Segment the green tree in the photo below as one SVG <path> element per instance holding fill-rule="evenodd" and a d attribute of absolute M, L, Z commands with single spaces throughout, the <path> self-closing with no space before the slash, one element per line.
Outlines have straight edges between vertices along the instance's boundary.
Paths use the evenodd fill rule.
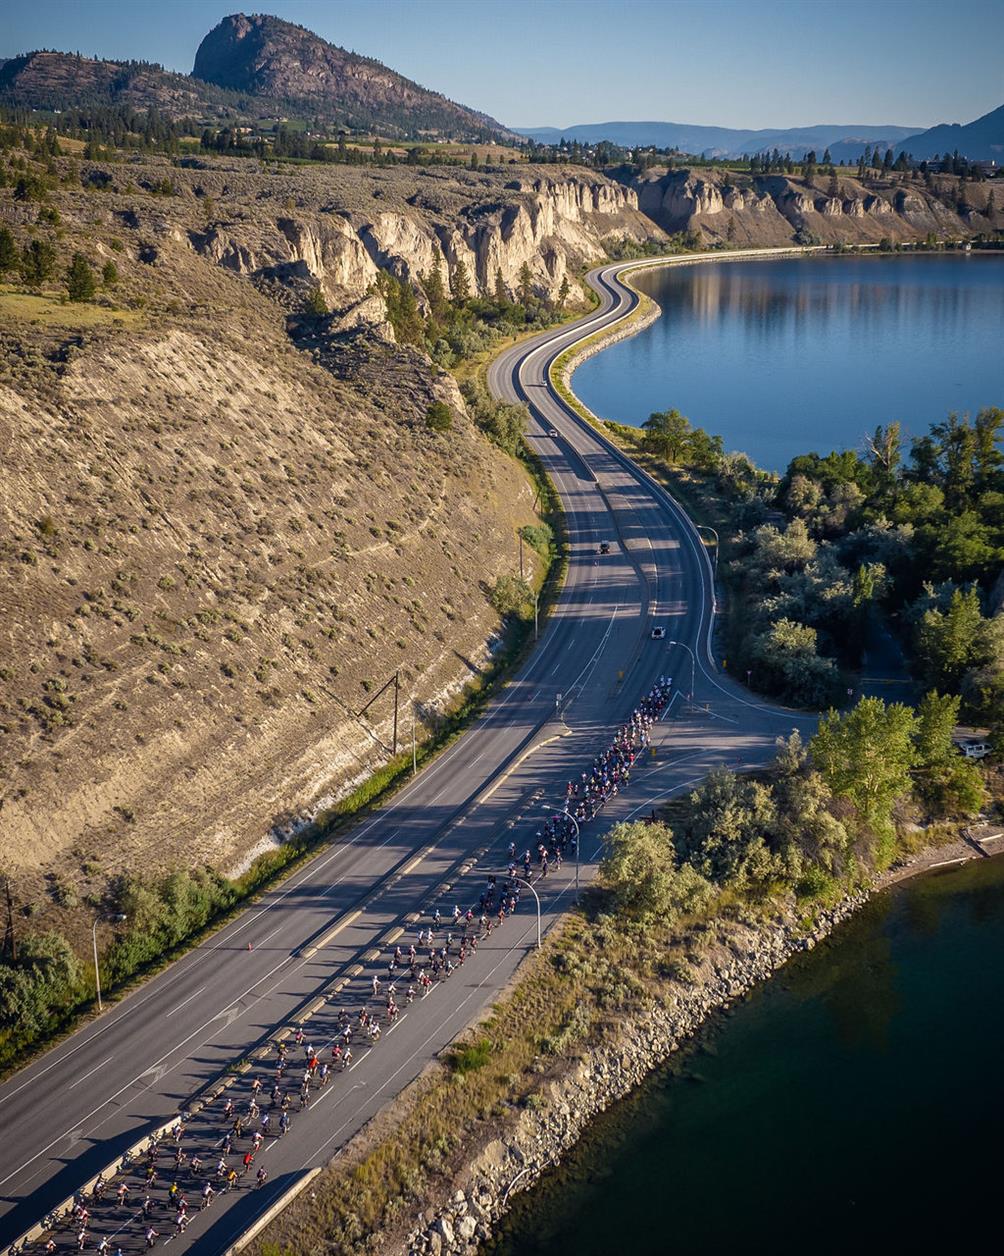
<path fill-rule="evenodd" d="M 39 285 L 53 276 L 56 262 L 56 251 L 53 245 L 43 239 L 33 239 L 23 250 L 20 263 L 22 275 L 26 283 L 33 285 Z"/>
<path fill-rule="evenodd" d="M 382 270 L 376 279 L 375 290 L 383 298 L 388 318 L 398 343 L 421 347 L 424 343 L 424 329 L 415 292 L 410 283 Z"/>
<path fill-rule="evenodd" d="M 438 323 L 443 323 L 447 318 L 449 311 L 448 299 L 442 269 L 441 260 L 438 253 L 433 267 L 427 274 L 422 276 L 422 285 L 429 303 L 431 317 Z"/>
<path fill-rule="evenodd" d="M 323 317 L 329 313 L 329 308 L 322 291 L 318 285 L 311 289 L 306 298 L 304 307 L 307 314 L 313 317 Z"/>
<path fill-rule="evenodd" d="M 949 507 L 961 508 L 969 503 L 975 479 L 976 437 L 968 418 L 951 412 L 945 422 L 932 425 L 931 432 L 938 444 L 944 468 L 944 479 L 943 486 Z"/>
<path fill-rule="evenodd" d="M 46 932 L 38 934 L 30 934 L 19 942 L 17 963 L 0 963 L 0 1029 L 9 1033 L 13 1031 L 26 1037 L 36 1035 L 44 1030 L 52 1013 L 68 1001 L 80 979 L 80 965 L 68 942 L 60 933 Z"/>
<path fill-rule="evenodd" d="M 567 303 L 571 290 L 569 281 L 567 275 L 563 277 L 557 296 L 556 303 L 558 309 L 564 309 Z"/>
<path fill-rule="evenodd" d="M 498 268 L 495 275 L 494 292 L 494 300 L 497 305 L 501 307 L 507 307 L 510 303 L 509 293 L 506 288 L 500 267 Z"/>
<path fill-rule="evenodd" d="M 887 867 L 894 853 L 895 837 L 892 815 L 894 805 L 909 794 L 911 787 L 911 771 L 916 761 L 914 738 L 916 721 L 913 712 L 903 704 L 886 704 L 878 698 L 862 698 L 852 710 L 844 714 L 831 710 L 821 719 L 818 731 L 809 744 L 811 759 L 834 794 L 847 799 L 854 805 L 861 823 L 861 837 L 872 840 L 870 853 L 877 867 Z"/>
<path fill-rule="evenodd" d="M 988 626 L 982 615 L 979 596 L 975 586 L 965 590 L 954 589 L 946 610 L 935 605 L 924 612 L 915 631 L 915 650 L 922 672 L 929 684 L 941 690 L 958 690 L 965 672 L 986 662 L 988 657 Z"/>
<path fill-rule="evenodd" d="M 624 822 L 615 826 L 608 835 L 606 856 L 601 869 L 602 882 L 612 895 L 618 911 L 631 918 L 641 920 L 655 918 L 671 926 L 683 916 L 700 915 L 706 911 L 713 898 L 713 886 L 691 865 L 676 867 L 672 831 L 663 824 L 653 824 Z"/>
<path fill-rule="evenodd" d="M 896 421 L 886 427 L 878 426 L 872 436 L 866 440 L 871 464 L 875 470 L 877 481 L 881 492 L 887 492 L 895 485 L 897 471 L 901 460 L 901 425 Z"/>
<path fill-rule="evenodd" d="M 104 263 L 102 270 L 102 283 L 105 289 L 109 289 L 113 288 L 119 283 L 119 273 L 116 264 L 110 259 Z"/>
<path fill-rule="evenodd" d="M 1004 421 L 1004 409 L 994 407 L 981 409 L 973 423 L 975 480 L 977 489 L 985 489 L 995 482 L 1004 466 L 1004 456 L 1001 452 L 1000 446 Z"/>
<path fill-rule="evenodd" d="M 517 576 L 511 575 L 502 575 L 496 580 L 491 592 L 490 599 L 493 606 L 500 615 L 514 615 L 525 619 L 533 609 L 533 594 L 528 584 Z"/>
<path fill-rule="evenodd" d="M 762 783 L 739 776 L 724 767 L 712 771 L 689 797 L 686 824 L 678 827 L 677 844 L 680 856 L 709 881 L 742 889 L 767 884 L 783 873 L 783 868 L 765 842 L 765 834 L 775 825 L 776 813 L 772 791 Z"/>
<path fill-rule="evenodd" d="M 70 265 L 66 273 L 66 280 L 70 302 L 87 302 L 94 297 L 96 290 L 96 282 L 93 270 L 86 258 L 80 252 L 75 252 Z"/>
<path fill-rule="evenodd" d="M 978 812 L 987 798 L 981 771 L 977 764 L 964 758 L 953 743 L 952 734 L 959 720 L 960 698 L 956 696 L 942 695 L 933 690 L 925 695 L 918 707 L 915 739 L 917 755 L 915 774 L 917 791 L 932 813 L 938 816 L 958 815 L 971 816 Z"/>
<path fill-rule="evenodd" d="M 524 261 L 519 271 L 517 291 L 519 303 L 525 308 L 529 308 L 533 301 L 533 275 L 528 262 Z"/>
<path fill-rule="evenodd" d="M 426 424 L 432 430 L 438 432 L 445 432 L 451 430 L 453 417 L 450 407 L 444 402 L 436 401 L 429 405 L 426 412 Z"/>
<path fill-rule="evenodd" d="M 674 408 L 664 412 L 653 412 L 642 425 L 646 433 L 644 444 L 647 449 L 671 464 L 676 464 L 681 460 L 688 447 L 692 429 L 689 420 Z"/>
<path fill-rule="evenodd" d="M 491 397 L 482 383 L 476 380 L 467 380 L 460 388 L 469 411 L 479 429 L 485 433 L 489 440 L 509 454 L 517 455 L 522 448 L 524 436 L 529 419 L 529 413 L 525 405 L 500 402 Z"/>
<path fill-rule="evenodd" d="M 453 300 L 458 306 L 464 306 L 471 298 L 471 285 L 469 271 L 463 259 L 458 259 L 455 266 L 451 281 Z"/>
<path fill-rule="evenodd" d="M 834 700 L 840 681 L 839 671 L 833 659 L 818 654 L 818 635 L 816 628 L 783 616 L 768 625 L 767 629 L 755 637 L 749 649 L 749 658 L 757 687 L 781 695 L 788 701 L 810 708 L 819 708 Z"/>
<path fill-rule="evenodd" d="M 18 266 L 19 259 L 13 235 L 8 227 L 0 227 L 0 275 L 13 270 Z"/>

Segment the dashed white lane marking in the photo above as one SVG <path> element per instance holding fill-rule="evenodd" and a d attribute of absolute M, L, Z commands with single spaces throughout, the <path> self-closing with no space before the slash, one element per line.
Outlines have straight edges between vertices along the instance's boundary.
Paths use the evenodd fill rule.
<path fill-rule="evenodd" d="M 114 1056 L 110 1056 L 90 1070 L 70 1085 L 67 1089 L 72 1090 L 82 1083 L 114 1058 Z"/>
<path fill-rule="evenodd" d="M 206 987 L 204 985 L 164 1015 L 166 1019 L 178 1011 L 204 991 Z"/>

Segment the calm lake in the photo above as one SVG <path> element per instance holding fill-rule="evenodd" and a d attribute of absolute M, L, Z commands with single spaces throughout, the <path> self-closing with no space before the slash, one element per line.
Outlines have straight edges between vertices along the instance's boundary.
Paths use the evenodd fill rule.
<path fill-rule="evenodd" d="M 599 1119 L 566 1164 L 520 1200 L 492 1250 L 507 1256 L 651 1254 L 978 1250 L 998 1227 L 992 1199 L 1004 1160 L 1000 1141 L 1004 1111 L 999 1055 L 1004 1037 L 1004 858 L 926 875 L 876 898 L 818 949 L 798 957 L 706 1032 L 672 1067 Z"/>
<path fill-rule="evenodd" d="M 574 374 L 574 390 L 598 416 L 639 426 L 651 412 L 676 407 L 696 424 L 722 436 L 727 449 L 746 451 L 760 466 L 781 471 L 796 453 L 860 447 L 865 432 L 897 419 L 915 436 L 953 410 L 974 412 L 988 405 L 1004 405 L 1004 255 L 926 255 L 909 256 L 821 257 L 711 263 L 654 270 L 637 277 L 636 284 L 659 303 L 663 316 L 649 328 L 587 360 Z"/>

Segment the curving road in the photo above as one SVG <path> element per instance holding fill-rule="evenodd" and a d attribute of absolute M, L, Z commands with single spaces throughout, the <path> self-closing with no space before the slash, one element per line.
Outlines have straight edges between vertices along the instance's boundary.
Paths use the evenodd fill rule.
<path fill-rule="evenodd" d="M 306 1032 L 316 1045 L 330 1043 L 339 1010 L 365 1004 L 374 973 L 386 974 L 387 948 L 416 939 L 420 912 L 475 902 L 486 871 L 504 865 L 507 842 L 529 847 L 545 801 L 559 802 L 566 778 L 583 769 L 661 673 L 677 676 L 678 699 L 657 732 L 657 754 L 585 837 L 582 874 L 590 875 L 605 827 L 696 781 L 715 763 L 752 764 L 770 756 L 775 738 L 807 718 L 759 703 L 716 669 L 710 649 L 715 597 L 710 562 L 694 528 L 670 496 L 564 405 L 548 381 L 548 366 L 568 345 L 629 314 L 638 298 L 618 277 L 633 265 L 601 267 L 589 277 L 601 300 L 593 314 L 507 351 L 491 367 L 489 383 L 498 396 L 528 401 L 533 419 L 529 438 L 555 482 L 565 508 L 571 552 L 566 585 L 531 658 L 470 730 L 387 804 L 203 944 L 0 1086 L 0 1244 L 10 1243 L 236 1062 L 271 1041 L 277 1029 L 312 1011 Z M 337 1075 L 305 1111 L 295 1113 L 288 1136 L 267 1139 L 258 1160 L 270 1173 L 265 1188 L 235 1190 L 195 1217 L 171 1249 L 222 1252 L 308 1168 L 325 1162 L 498 994 L 533 943 L 536 925 L 525 903 L 518 913 L 427 999 L 416 1001 L 372 1051 L 360 1049 L 349 1073 Z M 85 1250 L 95 1251 L 102 1236 L 127 1253 L 142 1249 L 141 1188 L 133 1172 L 129 1199 L 94 1205 Z M 207 1161 L 221 1130 L 218 1099 L 193 1118 L 184 1145 Z M 544 925 L 548 927 L 571 901 L 573 870 L 567 865 L 540 887 Z M 174 1231 L 163 1193 L 171 1175 L 164 1159 L 154 1193 L 160 1242 Z M 270 1063 L 239 1077 L 228 1094 L 246 1098 L 256 1071 L 271 1085 Z M 75 1230 L 57 1229 L 59 1251 L 76 1250 Z M 181 1175 L 192 1204 L 199 1184 Z M 666 626 L 667 641 L 651 640 L 656 624 Z M 596 553 L 600 540 L 612 542 L 608 557 Z"/>

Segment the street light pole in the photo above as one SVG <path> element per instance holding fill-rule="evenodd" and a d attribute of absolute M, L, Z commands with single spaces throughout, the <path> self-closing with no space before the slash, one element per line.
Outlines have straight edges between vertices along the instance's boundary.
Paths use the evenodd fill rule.
<path fill-rule="evenodd" d="M 695 526 L 699 532 L 703 529 L 713 533 L 715 546 L 714 550 L 713 567 L 714 578 L 717 579 L 717 569 L 720 544 L 719 536 L 717 530 L 709 525 L 704 525 L 696 524 Z"/>
<path fill-rule="evenodd" d="M 537 915 L 536 943 L 537 949 L 541 949 L 541 906 L 539 896 L 530 880 L 506 869 L 502 870 L 490 875 L 502 876 L 506 876 L 527 886 L 535 898 Z"/>
<path fill-rule="evenodd" d="M 676 640 L 669 640 L 667 644 L 679 646 L 687 651 L 690 655 L 692 672 L 691 681 L 691 690 L 689 696 L 689 700 L 693 702 L 694 691 L 696 682 L 695 678 L 696 670 L 696 661 L 694 653 L 691 647 L 680 641 Z"/>
<path fill-rule="evenodd" d="M 541 948 L 541 906 L 539 896 L 529 879 L 513 874 L 513 879 L 526 885 L 534 896 L 536 905 L 537 917 L 536 945 L 538 950 Z"/>
<path fill-rule="evenodd" d="M 98 923 L 107 917 L 99 914 L 94 920 L 92 926 L 92 941 L 97 1000 L 99 1013 L 103 1011 L 103 1006 L 100 982 L 100 973 L 96 937 L 96 931 Z M 107 918 L 117 923 L 123 923 L 127 918 L 125 914 L 117 914 Z"/>
<path fill-rule="evenodd" d="M 559 809 L 548 804 L 543 804 L 541 809 L 563 815 L 573 823 L 575 829 L 576 845 L 575 878 L 575 894 L 577 900 L 579 895 L 580 849 L 581 844 L 580 835 L 580 827 L 576 818 L 566 809 L 559 811 Z"/>

